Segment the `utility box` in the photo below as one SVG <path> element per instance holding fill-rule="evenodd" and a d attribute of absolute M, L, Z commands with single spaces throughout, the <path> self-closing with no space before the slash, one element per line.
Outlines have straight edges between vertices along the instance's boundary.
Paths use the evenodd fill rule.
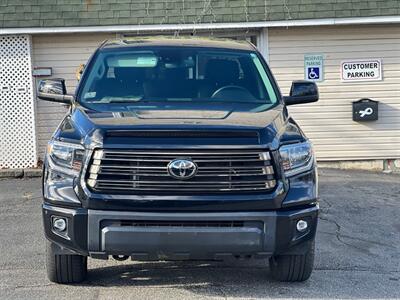
<path fill-rule="evenodd" d="M 352 103 L 353 113 L 353 121 L 361 122 L 366 121 L 374 121 L 378 120 L 378 108 L 379 102 L 374 100 L 368 99 L 361 99 Z"/>

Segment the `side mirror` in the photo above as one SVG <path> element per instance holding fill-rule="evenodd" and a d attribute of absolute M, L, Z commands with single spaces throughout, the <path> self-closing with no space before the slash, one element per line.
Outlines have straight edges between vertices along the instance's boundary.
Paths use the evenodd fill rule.
<path fill-rule="evenodd" d="M 284 101 L 286 105 L 293 105 L 298 104 L 309 103 L 318 101 L 319 97 L 318 87 L 317 86 L 315 82 L 309 81 L 294 81 L 292 84 L 289 96 L 284 97 Z"/>
<path fill-rule="evenodd" d="M 64 79 L 48 79 L 44 80 L 40 80 L 37 91 L 37 97 L 42 100 L 54 102 L 70 104 L 73 102 L 74 98 L 72 95 L 68 95 L 66 92 L 65 82 Z"/>

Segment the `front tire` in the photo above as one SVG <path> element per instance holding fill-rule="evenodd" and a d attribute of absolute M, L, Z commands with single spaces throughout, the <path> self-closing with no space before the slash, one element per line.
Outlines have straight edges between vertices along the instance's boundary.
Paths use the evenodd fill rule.
<path fill-rule="evenodd" d="M 87 256 L 75 255 L 56 254 L 50 242 L 46 242 L 46 266 L 48 279 L 53 282 L 62 284 L 77 283 L 84 281 L 87 275 Z"/>
<path fill-rule="evenodd" d="M 299 255 L 282 255 L 271 257 L 269 262 L 271 273 L 273 278 L 279 281 L 288 282 L 301 282 L 307 280 L 311 275 L 313 268 L 314 264 L 315 250 L 315 244 L 313 240 L 310 247 L 305 254 Z"/>

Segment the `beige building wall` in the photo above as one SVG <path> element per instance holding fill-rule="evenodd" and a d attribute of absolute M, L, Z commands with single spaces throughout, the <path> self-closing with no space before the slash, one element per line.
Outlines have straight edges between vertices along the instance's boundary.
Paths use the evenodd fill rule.
<path fill-rule="evenodd" d="M 284 95 L 288 94 L 292 80 L 304 79 L 304 55 L 311 53 L 321 53 L 325 55 L 325 81 L 318 84 L 320 92 L 320 101 L 316 103 L 289 107 L 289 111 L 315 145 L 318 160 L 359 160 L 393 158 L 400 158 L 400 26 L 396 25 L 388 26 L 365 26 L 356 25 L 348 26 L 268 29 L 269 47 L 269 63 Z M 341 82 L 340 66 L 342 60 L 362 59 L 377 58 L 382 59 L 383 69 L 383 80 L 374 82 L 361 82 L 347 83 Z M 379 101 L 379 121 L 361 123 L 352 121 L 352 102 L 362 98 L 369 98 Z"/>
<path fill-rule="evenodd" d="M 52 67 L 52 78 L 62 78 L 66 79 L 67 91 L 72 94 L 76 88 L 77 82 L 75 73 L 79 65 L 86 62 L 103 40 L 116 38 L 117 34 L 112 34 L 93 33 L 89 34 L 77 34 L 37 35 L 33 36 L 33 67 Z M 37 122 L 39 158 L 43 160 L 43 155 L 48 141 L 58 125 L 67 111 L 66 106 L 45 101 L 38 100 L 37 105 Z M 257 32 L 253 30 L 248 30 L 238 31 L 226 30 L 213 32 L 213 36 L 218 36 L 239 39 L 243 39 L 246 37 L 257 37 Z M 199 32 L 198 35 L 210 35 L 203 32 Z M 131 34 L 133 36 L 138 36 L 137 32 Z M 155 31 L 148 34 L 157 35 Z M 38 77 L 37 81 L 43 79 Z"/>
<path fill-rule="evenodd" d="M 292 80 L 304 79 L 304 53 L 321 53 L 325 55 L 325 82 L 319 83 L 320 93 L 320 102 L 289 108 L 292 115 L 315 145 L 318 159 L 322 161 L 339 160 L 357 160 L 395 158 L 400 158 L 400 27 L 395 25 L 391 26 L 354 26 L 291 28 L 271 28 L 267 30 L 270 66 L 284 94 L 288 94 Z M 53 67 L 53 77 L 61 77 L 66 79 L 68 91 L 72 93 L 77 83 L 75 73 L 78 66 L 85 62 L 103 40 L 115 37 L 115 34 L 66 34 L 33 36 L 33 67 Z M 340 64 L 343 59 L 381 58 L 383 66 L 383 80 L 375 82 L 343 83 L 340 79 Z M 45 146 L 52 133 L 66 112 L 66 108 L 61 105 L 39 100 L 37 106 L 37 124 L 39 156 L 43 157 Z M 370 98 L 380 101 L 379 121 L 360 123 L 352 121 L 352 102 L 361 98 Z"/>
<path fill-rule="evenodd" d="M 52 67 L 52 78 L 65 78 L 68 92 L 73 93 L 77 84 L 76 71 L 79 65 L 86 62 L 103 40 L 115 38 L 115 34 L 64 34 L 59 35 L 49 35 L 33 36 L 33 67 Z M 47 143 L 55 129 L 60 122 L 67 111 L 66 106 L 52 102 L 37 100 L 37 123 L 38 145 L 39 158 L 42 159 Z"/>

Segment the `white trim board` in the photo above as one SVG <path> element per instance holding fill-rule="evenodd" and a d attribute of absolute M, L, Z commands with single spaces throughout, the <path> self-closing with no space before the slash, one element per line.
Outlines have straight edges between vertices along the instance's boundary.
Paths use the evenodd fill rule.
<path fill-rule="evenodd" d="M 269 62 L 269 37 L 268 28 L 263 28 L 260 32 L 257 37 L 257 47 L 260 52 L 263 56 L 266 61 Z"/>
<path fill-rule="evenodd" d="M 334 18 L 316 19 L 294 20 L 271 21 L 259 22 L 247 22 L 225 23 L 212 23 L 190 24 L 175 24 L 153 25 L 121 25 L 99 26 L 87 26 L 65 27 L 42 27 L 20 28 L 0 28 L 0 35 L 23 34 L 43 34 L 66 33 L 81 33 L 104 32 L 124 32 L 137 31 L 141 32 L 152 31 L 208 30 L 213 29 L 230 29 L 253 28 L 278 27 L 322 26 L 337 25 L 350 25 L 381 24 L 393 24 L 400 23 L 400 16 L 382 16 L 380 17 L 368 17 L 346 18 Z"/>

